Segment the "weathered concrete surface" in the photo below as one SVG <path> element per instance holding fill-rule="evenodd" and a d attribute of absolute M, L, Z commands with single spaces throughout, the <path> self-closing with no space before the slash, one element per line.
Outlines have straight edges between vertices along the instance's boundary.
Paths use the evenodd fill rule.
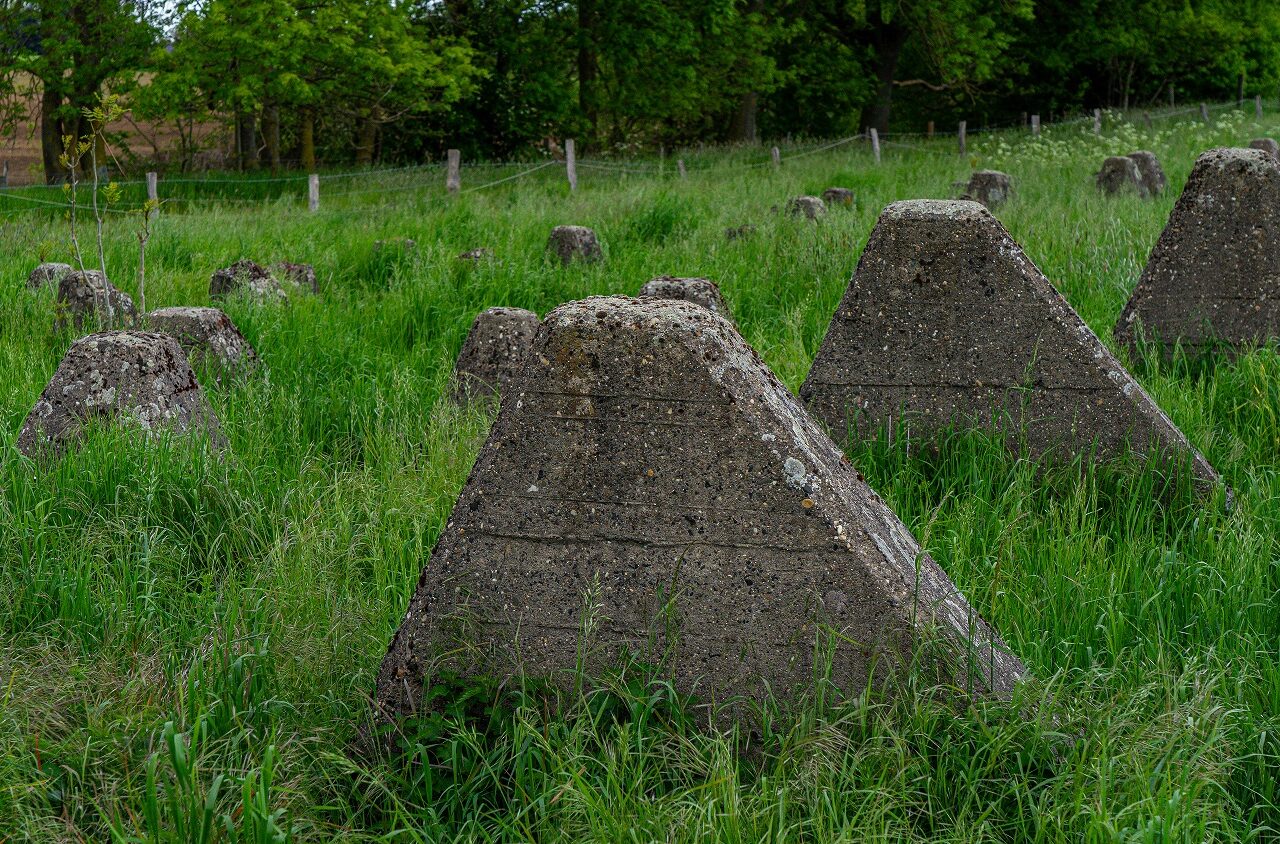
<path fill-rule="evenodd" d="M 790 199 L 786 204 L 785 209 L 790 216 L 801 217 L 811 220 L 816 220 L 825 216 L 827 210 L 822 198 L 811 196 L 800 196 Z"/>
<path fill-rule="evenodd" d="M 1005 697 L 1025 670 L 807 413 L 727 322 L 704 308 L 682 301 L 596 297 L 563 305 L 546 316 L 524 374 L 508 396 L 422 576 L 377 678 L 376 705 L 384 719 L 416 712 L 425 681 L 439 668 L 508 677 L 521 672 L 563 680 L 582 654 L 590 674 L 613 666 L 624 649 L 669 667 L 677 688 L 706 700 L 736 695 L 762 698 L 768 685 L 783 701 L 811 686 L 817 623 L 836 630 L 833 682 L 850 693 L 865 686 L 872 666 L 880 679 L 917 646 L 924 667 L 961 687 Z M 595 619 L 580 636 L 586 614 Z"/>
<path fill-rule="evenodd" d="M 62 331 L 69 327 L 79 332 L 92 332 L 104 329 L 117 329 L 132 327 L 137 322 L 138 312 L 131 298 L 111 284 L 102 272 L 97 270 L 73 271 L 64 275 L 59 282 L 54 325 L 55 331 Z"/>
<path fill-rule="evenodd" d="M 475 319 L 456 361 L 453 376 L 453 399 L 462 404 L 469 398 L 506 393 L 509 384 L 521 373 L 541 321 L 535 313 L 520 308 L 494 307 L 481 312 Z"/>
<path fill-rule="evenodd" d="M 1128 154 L 1128 158 L 1132 159 L 1137 165 L 1141 180 L 1146 189 L 1149 196 L 1154 197 L 1161 195 L 1167 189 L 1167 179 L 1158 157 L 1152 151 L 1140 150 Z"/>
<path fill-rule="evenodd" d="M 314 266 L 311 264 L 282 261 L 271 265 L 269 272 L 274 278 L 314 294 L 319 294 L 318 278 Z"/>
<path fill-rule="evenodd" d="M 1097 189 L 1109 197 L 1131 190 L 1144 200 L 1150 195 L 1136 161 L 1128 156 L 1112 156 L 1105 159 L 1101 168 L 1094 178 Z"/>
<path fill-rule="evenodd" d="M 575 261 L 594 262 L 600 260 L 603 256 L 599 242 L 594 231 L 587 227 L 566 225 L 555 227 L 550 234 L 547 249 L 557 257 L 561 264 L 567 266 Z"/>
<path fill-rule="evenodd" d="M 64 277 L 73 271 L 72 265 L 63 263 L 47 262 L 42 263 L 32 270 L 27 279 L 26 285 L 28 289 L 39 289 L 49 285 L 57 286 Z"/>
<path fill-rule="evenodd" d="M 732 316 L 727 303 L 717 284 L 710 279 L 698 277 L 687 278 L 668 276 L 659 276 L 647 282 L 638 293 L 639 298 L 649 298 L 670 299 L 688 301 L 706 308 L 732 322 Z"/>
<path fill-rule="evenodd" d="M 1002 430 L 1012 446 L 1025 430 L 1026 444 L 1037 455 L 1066 459 L 1078 453 L 1104 459 L 1124 454 L 1127 445 L 1144 454 L 1153 444 L 1180 464 L 1188 460 L 1198 481 L 1217 482 L 1217 474 L 1107 350 L 990 213 L 974 202 L 920 200 L 890 204 L 880 217 L 801 390 L 801 397 L 841 442 L 847 435 L 865 436 L 905 419 L 914 436 L 931 436 L 953 424 Z"/>
<path fill-rule="evenodd" d="M 1274 138 L 1260 138 L 1252 140 L 1249 145 L 1250 148 L 1263 151 L 1275 157 L 1280 157 L 1280 146 Z"/>
<path fill-rule="evenodd" d="M 477 264 L 494 259 L 494 253 L 492 249 L 487 247 L 479 247 L 459 254 L 457 257 L 458 260 Z"/>
<path fill-rule="evenodd" d="M 244 295 L 261 303 L 280 303 L 287 300 L 287 294 L 276 278 L 265 268 L 251 260 L 243 259 L 227 267 L 216 271 L 212 274 L 209 291 L 211 297 L 217 299 L 236 294 Z"/>
<path fill-rule="evenodd" d="M 1247 346 L 1280 337 L 1280 160 L 1262 151 L 1250 149 L 1214 149 L 1200 155 L 1161 235 L 1154 247 L 1140 279 L 1115 328 L 1116 340 L 1133 347 L 1140 337 L 1160 341 L 1169 350 L 1178 341 L 1192 353 L 1218 341 L 1230 347 Z"/>
<path fill-rule="evenodd" d="M 821 199 L 829 206 L 853 207 L 855 200 L 855 195 L 853 191 L 847 188 L 835 187 L 829 187 L 822 192 Z"/>
<path fill-rule="evenodd" d="M 200 307 L 171 307 L 155 310 L 145 317 L 149 329 L 167 334 L 177 339 L 192 364 L 197 365 L 209 362 L 228 372 L 241 371 L 252 367 L 259 361 L 255 351 L 229 317 L 219 309 Z"/>
<path fill-rule="evenodd" d="M 999 171 L 987 170 L 980 170 L 972 173 L 961 199 L 977 201 L 989 209 L 997 208 L 1008 200 L 1012 193 L 1012 183 L 1009 175 Z"/>
<path fill-rule="evenodd" d="M 155 332 L 115 331 L 88 335 L 74 342 L 24 423 L 17 441 L 18 450 L 31 457 L 58 452 L 79 438 L 87 421 L 97 418 L 115 420 L 147 432 L 170 431 L 177 433 L 206 431 L 216 449 L 226 445 L 218 421 L 209 408 L 183 350 L 172 336 Z"/>

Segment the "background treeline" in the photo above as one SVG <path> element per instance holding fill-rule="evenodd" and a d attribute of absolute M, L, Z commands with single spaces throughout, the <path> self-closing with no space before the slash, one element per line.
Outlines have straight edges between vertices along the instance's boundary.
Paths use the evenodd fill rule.
<path fill-rule="evenodd" d="M 595 154 L 706 142 L 746 141 L 785 136 L 839 136 L 873 126 L 882 131 L 920 131 L 930 119 L 945 127 L 964 117 L 973 126 L 1008 124 L 1033 111 L 1046 119 L 1099 106 L 1129 108 L 1277 93 L 1280 76 L 1280 4 L 1272 0 L 630 0 L 207 0 L 177 3 L 154 0 L 0 0 L 6 131 L 22 131 L 25 94 L 39 97 L 38 123 L 46 178 L 61 180 L 64 138 L 88 134 L 83 112 L 106 89 L 123 95 L 136 118 L 167 126 L 171 141 L 161 157 L 174 169 L 191 169 L 203 144 L 220 143 L 240 168 L 423 161 L 458 146 L 469 159 L 520 157 L 570 135 Z"/>

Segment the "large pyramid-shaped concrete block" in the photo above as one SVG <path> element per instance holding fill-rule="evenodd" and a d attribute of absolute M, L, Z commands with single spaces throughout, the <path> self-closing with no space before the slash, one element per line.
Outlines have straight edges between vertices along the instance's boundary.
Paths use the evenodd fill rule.
<path fill-rule="evenodd" d="M 1263 151 L 1275 157 L 1280 157 L 1280 145 L 1274 138 L 1260 138 L 1250 141 L 1249 148 Z"/>
<path fill-rule="evenodd" d="M 1217 341 L 1233 347 L 1265 342 L 1280 336 L 1280 159 L 1255 149 L 1214 149 L 1200 156 L 1136 287 L 1114 330 L 1117 341 L 1133 346 L 1140 337 L 1159 341 L 1169 348 L 1179 341 L 1193 353 Z"/>
<path fill-rule="evenodd" d="M 988 208 L 996 208 L 1004 204 L 1010 197 L 1012 193 L 1012 181 L 1009 175 L 999 171 L 987 170 L 974 171 L 968 181 L 963 199 L 976 201 Z"/>
<path fill-rule="evenodd" d="M 211 276 L 209 292 L 212 298 L 221 299 L 231 295 L 244 295 L 258 303 L 281 303 L 287 301 L 287 294 L 279 282 L 268 270 L 249 259 L 242 259 L 225 268 L 217 270 Z"/>
<path fill-rule="evenodd" d="M 151 329 L 167 334 L 177 339 L 193 365 L 211 364 L 225 372 L 245 371 L 256 365 L 259 359 L 254 349 L 230 318 L 219 309 L 200 307 L 169 307 L 150 312 L 145 319 Z"/>
<path fill-rule="evenodd" d="M 521 308 L 493 307 L 481 312 L 476 317 L 455 363 L 453 374 L 452 398 L 455 402 L 464 403 L 470 398 L 505 394 L 510 383 L 522 370 L 540 323 L 537 314 Z"/>
<path fill-rule="evenodd" d="M 37 290 L 51 285 L 55 287 L 61 282 L 62 278 L 71 273 L 73 269 L 69 264 L 54 262 L 42 263 L 32 270 L 27 279 L 27 289 Z"/>
<path fill-rule="evenodd" d="M 59 281 L 54 323 L 55 332 L 71 328 L 79 332 L 92 332 L 104 329 L 123 328 L 131 327 L 137 322 L 138 312 L 131 298 L 112 284 L 101 271 L 96 270 L 74 271 L 64 274 Z"/>
<path fill-rule="evenodd" d="M 663 275 L 652 279 L 643 285 L 638 294 L 639 298 L 677 299 L 703 306 L 732 322 L 733 319 L 726 301 L 717 283 L 704 277 L 676 277 Z"/>
<path fill-rule="evenodd" d="M 1142 183 L 1145 187 L 1148 195 L 1153 197 L 1161 195 L 1167 187 L 1167 179 L 1158 157 L 1152 151 L 1140 150 L 1128 154 L 1128 158 L 1132 159 L 1138 168 Z"/>
<path fill-rule="evenodd" d="M 202 429 L 216 449 L 226 444 L 218 423 L 177 340 L 167 334 L 137 331 L 115 331 L 89 335 L 74 342 L 25 421 L 16 445 L 23 454 L 35 457 L 46 451 L 56 453 L 79 437 L 86 423 L 95 419 L 117 420 L 146 432 L 169 431 L 181 434 Z"/>
<path fill-rule="evenodd" d="M 1127 156 L 1111 156 L 1104 160 L 1102 167 L 1095 177 L 1096 188 L 1109 197 L 1128 191 L 1134 192 L 1141 198 L 1149 198 L 1150 194 L 1136 160 Z"/>
<path fill-rule="evenodd" d="M 990 213 L 974 202 L 920 200 L 888 205 L 877 223 L 800 393 L 815 414 L 829 425 L 839 440 L 851 433 L 867 434 L 905 418 L 913 431 L 928 435 L 952 425 L 998 428 L 1014 439 L 1025 431 L 1027 445 L 1036 453 L 1067 457 L 1077 452 L 1116 457 L 1129 447 L 1142 453 L 1152 445 L 1176 459 L 1190 458 L 1196 478 L 1216 482 L 1216 473 L 1114 358 Z"/>
<path fill-rule="evenodd" d="M 564 225 L 553 228 L 548 240 L 548 251 L 555 255 L 564 267 L 578 261 L 591 263 L 601 260 L 603 255 L 599 241 L 594 231 L 587 227 L 572 225 Z"/>
<path fill-rule="evenodd" d="M 721 700 L 728 695 L 789 697 L 810 686 L 819 624 L 835 644 L 834 683 L 854 691 L 916 653 L 934 675 L 981 693 L 1007 694 L 1025 670 L 803 408 L 724 319 L 688 301 L 599 297 L 566 304 L 546 316 L 523 374 L 509 394 L 433 552 L 378 675 L 376 701 L 384 718 L 407 714 L 418 708 L 424 683 L 437 670 L 563 678 L 584 653 L 593 673 L 614 664 L 624 650 L 670 667 L 679 690 Z"/>

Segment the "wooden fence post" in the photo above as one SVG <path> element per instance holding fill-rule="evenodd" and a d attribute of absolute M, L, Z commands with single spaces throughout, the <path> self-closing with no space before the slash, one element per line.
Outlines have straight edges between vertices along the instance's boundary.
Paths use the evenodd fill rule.
<path fill-rule="evenodd" d="M 320 184 L 318 174 L 313 173 L 309 175 L 308 186 L 308 203 L 309 211 L 314 212 L 319 210 Z"/>
<path fill-rule="evenodd" d="M 685 163 L 683 159 L 677 159 L 677 167 L 680 179 L 687 179 L 687 173 Z"/>
<path fill-rule="evenodd" d="M 9 185 L 9 163 L 7 159 L 3 163 L 3 171 L 0 175 L 0 189 L 7 189 Z"/>
<path fill-rule="evenodd" d="M 1207 104 L 1202 102 L 1200 105 L 1200 111 L 1201 117 L 1204 122 L 1208 123 L 1210 119 Z"/>
<path fill-rule="evenodd" d="M 1034 113 L 1031 117 L 1031 132 L 1033 136 L 1039 136 L 1040 132 L 1040 116 Z"/>
<path fill-rule="evenodd" d="M 1255 121 L 1261 122 L 1263 118 L 1263 107 L 1261 95 L 1255 95 Z"/>
<path fill-rule="evenodd" d="M 967 154 L 966 141 L 966 133 L 967 121 L 963 120 L 959 122 L 958 135 L 958 140 L 959 154 L 963 155 Z"/>
<path fill-rule="evenodd" d="M 448 149 L 447 154 L 448 164 L 447 168 L 446 185 L 446 189 L 448 193 L 455 194 L 459 193 L 461 185 L 460 170 L 460 151 L 456 149 Z"/>
<path fill-rule="evenodd" d="M 573 138 L 565 140 L 566 172 L 571 192 L 575 192 L 577 188 L 576 157 L 575 150 L 575 142 Z"/>
<path fill-rule="evenodd" d="M 1151 116 L 1149 112 L 1145 112 L 1143 113 L 1145 128 L 1149 131 L 1153 129 L 1153 125 Z"/>
<path fill-rule="evenodd" d="M 927 122 L 927 135 L 928 139 L 933 139 L 935 132 L 935 125 L 933 120 Z"/>
<path fill-rule="evenodd" d="M 776 168 L 780 167 L 781 162 L 780 151 L 778 147 L 774 146 L 771 150 L 771 155 L 773 167 Z"/>
<path fill-rule="evenodd" d="M 879 164 L 881 160 L 881 154 L 880 143 L 877 129 L 873 127 L 869 129 L 870 135 L 870 141 L 875 162 Z"/>
<path fill-rule="evenodd" d="M 1101 108 L 1095 108 L 1093 111 L 1093 131 L 1095 135 L 1100 135 L 1102 123 L 1101 112 Z"/>

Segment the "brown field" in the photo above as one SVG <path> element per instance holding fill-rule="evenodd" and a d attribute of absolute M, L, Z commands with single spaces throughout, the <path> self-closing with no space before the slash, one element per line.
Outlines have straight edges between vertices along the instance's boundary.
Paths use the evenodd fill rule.
<path fill-rule="evenodd" d="M 129 110 L 123 118 L 108 125 L 113 176 L 134 177 L 157 165 L 163 167 L 178 155 L 179 137 L 176 125 L 172 122 L 155 122 L 136 119 Z M 40 184 L 44 182 L 40 142 L 39 103 L 40 92 L 39 81 L 33 80 L 19 82 L 22 116 L 13 129 L 0 143 L 0 162 L 8 164 L 9 185 Z M 222 122 L 208 122 L 195 127 L 202 149 L 196 158 L 196 170 L 224 167 L 230 157 L 231 133 Z"/>

